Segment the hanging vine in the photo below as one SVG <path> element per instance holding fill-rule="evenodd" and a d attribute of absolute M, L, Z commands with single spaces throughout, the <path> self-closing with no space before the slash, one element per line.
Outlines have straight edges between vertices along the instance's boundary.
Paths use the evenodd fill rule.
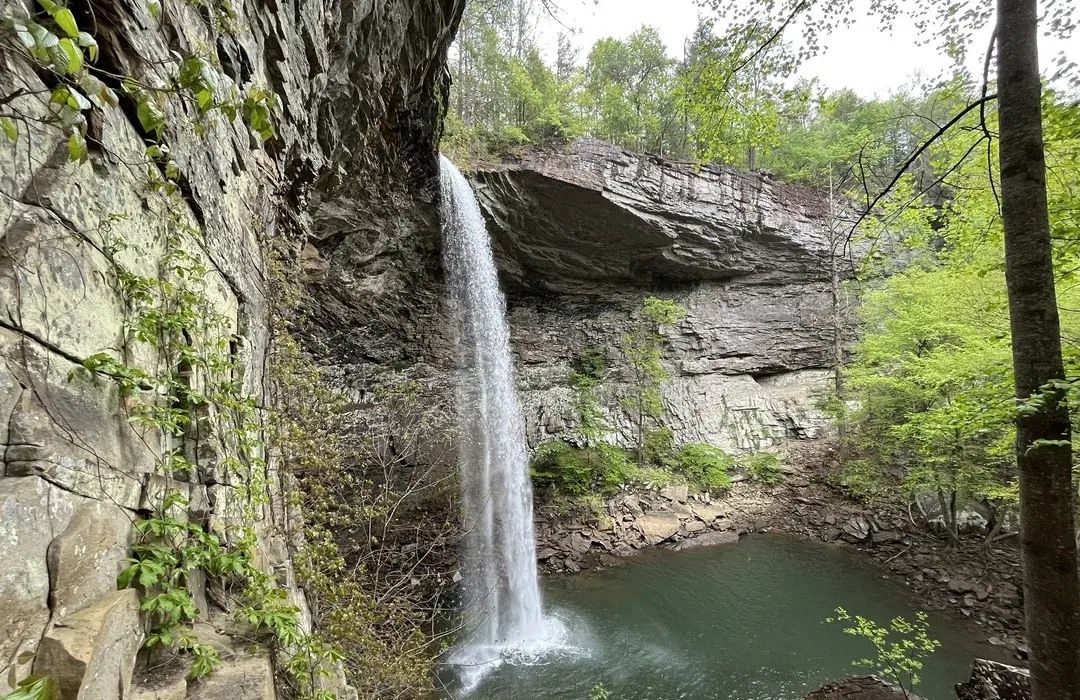
<path fill-rule="evenodd" d="M 182 173 L 168 144 L 181 128 L 202 135 L 211 117 L 243 122 L 262 142 L 274 137 L 275 94 L 256 84 L 242 90 L 222 74 L 211 51 L 172 52 L 171 75 L 163 85 L 96 67 L 100 49 L 96 38 L 81 27 L 72 8 L 52 0 L 40 0 L 32 11 L 17 2 L 4 8 L 3 51 L 20 52 L 45 87 L 24 86 L 0 96 L 0 132 L 13 143 L 42 125 L 61 131 L 66 138 L 68 158 L 77 164 L 89 160 L 88 125 L 94 113 L 115 109 L 126 99 L 145 141 L 144 182 L 149 195 L 161 196 L 165 246 L 152 271 L 144 275 L 120 262 L 130 242 L 114 236 L 104 242 L 112 284 L 126 307 L 125 354 L 153 358 L 138 364 L 104 351 L 85 358 L 68 380 L 110 381 L 116 386 L 132 428 L 155 458 L 153 472 L 162 487 L 153 489 L 149 516 L 136 523 L 137 539 L 117 586 L 138 588 L 150 630 L 144 645 L 190 657 L 189 678 L 201 678 L 222 663 L 216 648 L 200 640 L 192 627 L 201 616 L 194 592 L 196 574 L 203 574 L 228 597 L 237 620 L 281 658 L 293 696 L 321 700 L 333 697 L 323 682 L 341 655 L 302 627 L 300 611 L 270 573 L 257 563 L 258 525 L 266 519 L 270 488 L 265 434 L 266 411 L 245 388 L 245 363 L 235 344 L 233 321 L 222 313 L 208 282 L 214 275 L 198 251 L 203 233 L 193 223 L 181 190 Z M 192 518 L 191 485 L 211 481 L 224 490 L 215 503 L 215 526 Z M 211 34 L 236 31 L 236 15 L 229 3 L 187 2 L 198 6 Z M 153 0 L 145 7 L 161 27 L 167 20 L 165 6 Z M 15 691 L 40 695 L 31 688 L 48 688 L 36 677 Z M 193 121 L 173 125 L 167 114 L 195 114 Z M 37 99 L 40 109 L 29 109 L 27 99 Z"/>

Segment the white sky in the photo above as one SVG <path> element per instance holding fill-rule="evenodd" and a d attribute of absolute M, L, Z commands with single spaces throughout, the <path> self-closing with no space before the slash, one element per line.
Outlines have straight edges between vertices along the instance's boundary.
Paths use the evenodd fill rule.
<path fill-rule="evenodd" d="M 851 88 L 863 97 L 884 96 L 892 90 L 908 83 L 915 74 L 931 79 L 949 68 L 949 59 L 939 55 L 932 45 L 917 46 L 917 32 L 912 24 L 898 20 L 890 36 L 880 32 L 876 19 L 866 17 L 864 12 L 853 26 L 837 30 L 827 41 L 828 51 L 806 63 L 801 72 L 802 77 L 817 77 L 828 89 Z M 684 39 L 693 32 L 700 9 L 696 0 L 560 0 L 564 23 L 579 30 L 570 40 L 581 49 L 579 61 L 584 62 L 589 49 L 596 40 L 606 37 L 624 38 L 646 23 L 657 28 L 672 57 L 681 57 Z M 1059 52 L 1066 51 L 1072 60 L 1080 60 L 1080 39 L 1068 42 L 1057 39 L 1040 40 L 1040 59 L 1045 69 Z M 553 59 L 557 33 L 565 30 L 548 17 L 541 24 L 542 40 L 548 59 Z M 980 72 L 983 49 L 989 38 L 988 32 L 986 37 L 977 37 L 971 52 L 972 70 Z M 798 40 L 797 26 L 790 39 Z"/>

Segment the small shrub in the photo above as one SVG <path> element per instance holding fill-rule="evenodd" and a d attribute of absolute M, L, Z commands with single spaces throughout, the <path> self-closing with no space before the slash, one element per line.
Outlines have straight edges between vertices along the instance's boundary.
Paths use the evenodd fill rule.
<path fill-rule="evenodd" d="M 735 463 L 734 458 L 719 448 L 703 443 L 691 443 L 680 448 L 673 457 L 675 468 L 692 482 L 702 488 L 712 491 L 726 490 L 731 484 L 729 470 Z"/>
<path fill-rule="evenodd" d="M 654 487 L 665 486 L 676 482 L 678 479 L 671 471 L 661 468 L 648 466 L 639 468 L 632 464 L 633 469 L 629 482 L 641 484 L 651 488 Z"/>
<path fill-rule="evenodd" d="M 674 455 L 674 435 L 671 427 L 663 426 L 646 432 L 644 442 L 644 457 L 647 462 L 662 467 L 671 467 Z"/>
<path fill-rule="evenodd" d="M 531 463 L 531 476 L 536 486 L 551 486 L 564 495 L 577 496 L 596 491 L 603 493 L 613 492 L 623 485 L 635 480 L 636 469 L 628 457 L 626 451 L 616 446 L 604 443 L 584 448 L 579 448 L 562 441 L 553 441 L 540 445 Z"/>
<path fill-rule="evenodd" d="M 845 623 L 844 634 L 864 638 L 872 644 L 875 651 L 875 658 L 864 658 L 853 661 L 853 665 L 872 668 L 896 682 L 908 697 L 907 691 L 920 683 L 919 673 L 923 667 L 923 660 L 941 646 L 940 642 L 928 637 L 929 628 L 928 615 L 919 610 L 913 623 L 902 617 L 894 617 L 886 627 L 860 615 L 851 616 L 842 606 L 835 609 L 836 617 L 825 618 L 828 623 Z"/>
<path fill-rule="evenodd" d="M 604 380 L 609 369 L 610 361 L 607 348 L 600 346 L 587 346 L 571 360 L 571 366 L 574 373 L 596 381 Z"/>
<path fill-rule="evenodd" d="M 593 465 L 596 482 L 603 492 L 608 493 L 615 491 L 621 486 L 634 480 L 636 468 L 630 459 L 626 450 L 607 443 L 600 443 L 584 450 L 587 461 Z"/>
<path fill-rule="evenodd" d="M 745 466 L 751 478 L 767 486 L 773 486 L 780 482 L 782 475 L 779 459 L 775 454 L 767 453 L 757 453 L 745 458 Z"/>
<path fill-rule="evenodd" d="M 601 683 L 594 686 L 590 691 L 587 700 L 610 700 L 611 696 L 610 693 L 602 683 Z"/>
<path fill-rule="evenodd" d="M 582 457 L 581 450 L 561 441 L 553 441 L 542 444 L 537 450 L 533 458 L 530 471 L 534 483 L 538 486 L 550 486 L 568 495 L 578 495 L 586 493 L 591 485 L 593 475 L 591 465 Z"/>

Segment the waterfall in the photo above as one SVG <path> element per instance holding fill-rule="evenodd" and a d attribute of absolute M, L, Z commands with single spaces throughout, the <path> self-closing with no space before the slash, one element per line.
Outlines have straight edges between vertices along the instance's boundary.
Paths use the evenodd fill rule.
<path fill-rule="evenodd" d="M 546 637 L 536 565 L 531 485 L 528 476 L 523 419 L 516 390 L 504 296 L 500 290 L 488 233 L 478 204 L 468 182 L 448 159 L 441 157 L 443 260 L 455 340 L 459 356 L 458 405 L 460 436 L 459 464 L 465 523 L 464 633 L 450 663 L 479 669 L 511 655 L 536 649 Z"/>

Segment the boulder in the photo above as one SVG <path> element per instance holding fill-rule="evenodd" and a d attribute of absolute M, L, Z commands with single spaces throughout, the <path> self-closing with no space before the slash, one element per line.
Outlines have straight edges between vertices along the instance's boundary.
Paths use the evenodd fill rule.
<path fill-rule="evenodd" d="M 570 549 L 579 555 L 585 553 L 590 549 L 592 542 L 591 538 L 588 537 L 579 532 L 574 532 L 570 537 Z"/>
<path fill-rule="evenodd" d="M 706 504 L 695 504 L 690 507 L 697 518 L 706 523 L 710 523 L 718 518 L 726 516 L 727 510 L 718 506 Z"/>
<path fill-rule="evenodd" d="M 34 664 L 34 673 L 51 676 L 57 680 L 63 698 L 77 698 L 81 700 L 114 700 L 117 696 L 126 697 L 130 686 L 135 659 L 143 638 L 139 609 L 139 599 L 136 591 L 128 589 L 108 593 L 92 605 L 54 621 L 46 632 L 40 644 Z"/>
<path fill-rule="evenodd" d="M 704 522 L 697 520 L 691 520 L 684 525 L 685 530 L 689 534 L 700 532 L 707 529 L 708 527 Z"/>
<path fill-rule="evenodd" d="M 133 681 L 129 698 L 133 700 L 184 700 L 187 693 L 187 667 L 180 663 L 163 668 L 161 667 L 139 674 Z"/>
<path fill-rule="evenodd" d="M 680 485 L 670 485 L 663 487 L 660 491 L 660 496 L 670 501 L 681 503 L 685 503 L 688 499 L 689 493 L 688 487 L 685 483 Z"/>
<path fill-rule="evenodd" d="M 874 676 L 848 678 L 838 682 L 825 685 L 820 689 L 805 696 L 805 700 L 923 700 L 910 691 L 905 691 L 897 686 Z"/>
<path fill-rule="evenodd" d="M 865 518 L 861 516 L 856 516 L 847 520 L 841 527 L 841 537 L 847 541 L 856 544 L 861 543 L 866 541 L 870 535 L 872 527 L 869 521 Z"/>
<path fill-rule="evenodd" d="M 959 700 L 1031 700 L 1030 672 L 1026 669 L 984 659 L 975 659 L 971 675 L 967 682 L 956 685 L 956 692 Z"/>
<path fill-rule="evenodd" d="M 12 689 L 8 682 L 16 683 L 31 674 L 30 661 L 50 617 L 49 602 L 50 580 L 47 555 L 54 533 L 67 526 L 73 496 L 57 489 L 40 477 L 0 477 L 0 557 L 6 564 L 0 570 L 0 694 Z"/>
<path fill-rule="evenodd" d="M 225 661 L 215 672 L 206 677 L 188 685 L 187 700 L 276 700 L 273 669 L 269 658 L 263 656 L 239 655 Z"/>
<path fill-rule="evenodd" d="M 737 533 L 729 531 L 712 531 L 701 535 L 685 540 L 677 544 L 674 550 L 679 551 L 697 547 L 724 545 L 737 543 L 740 539 Z"/>
<path fill-rule="evenodd" d="M 652 511 L 642 516 L 635 521 L 635 526 L 645 537 L 648 544 L 656 544 L 668 539 L 678 533 L 681 526 L 680 519 L 676 513 L 668 511 Z"/>

